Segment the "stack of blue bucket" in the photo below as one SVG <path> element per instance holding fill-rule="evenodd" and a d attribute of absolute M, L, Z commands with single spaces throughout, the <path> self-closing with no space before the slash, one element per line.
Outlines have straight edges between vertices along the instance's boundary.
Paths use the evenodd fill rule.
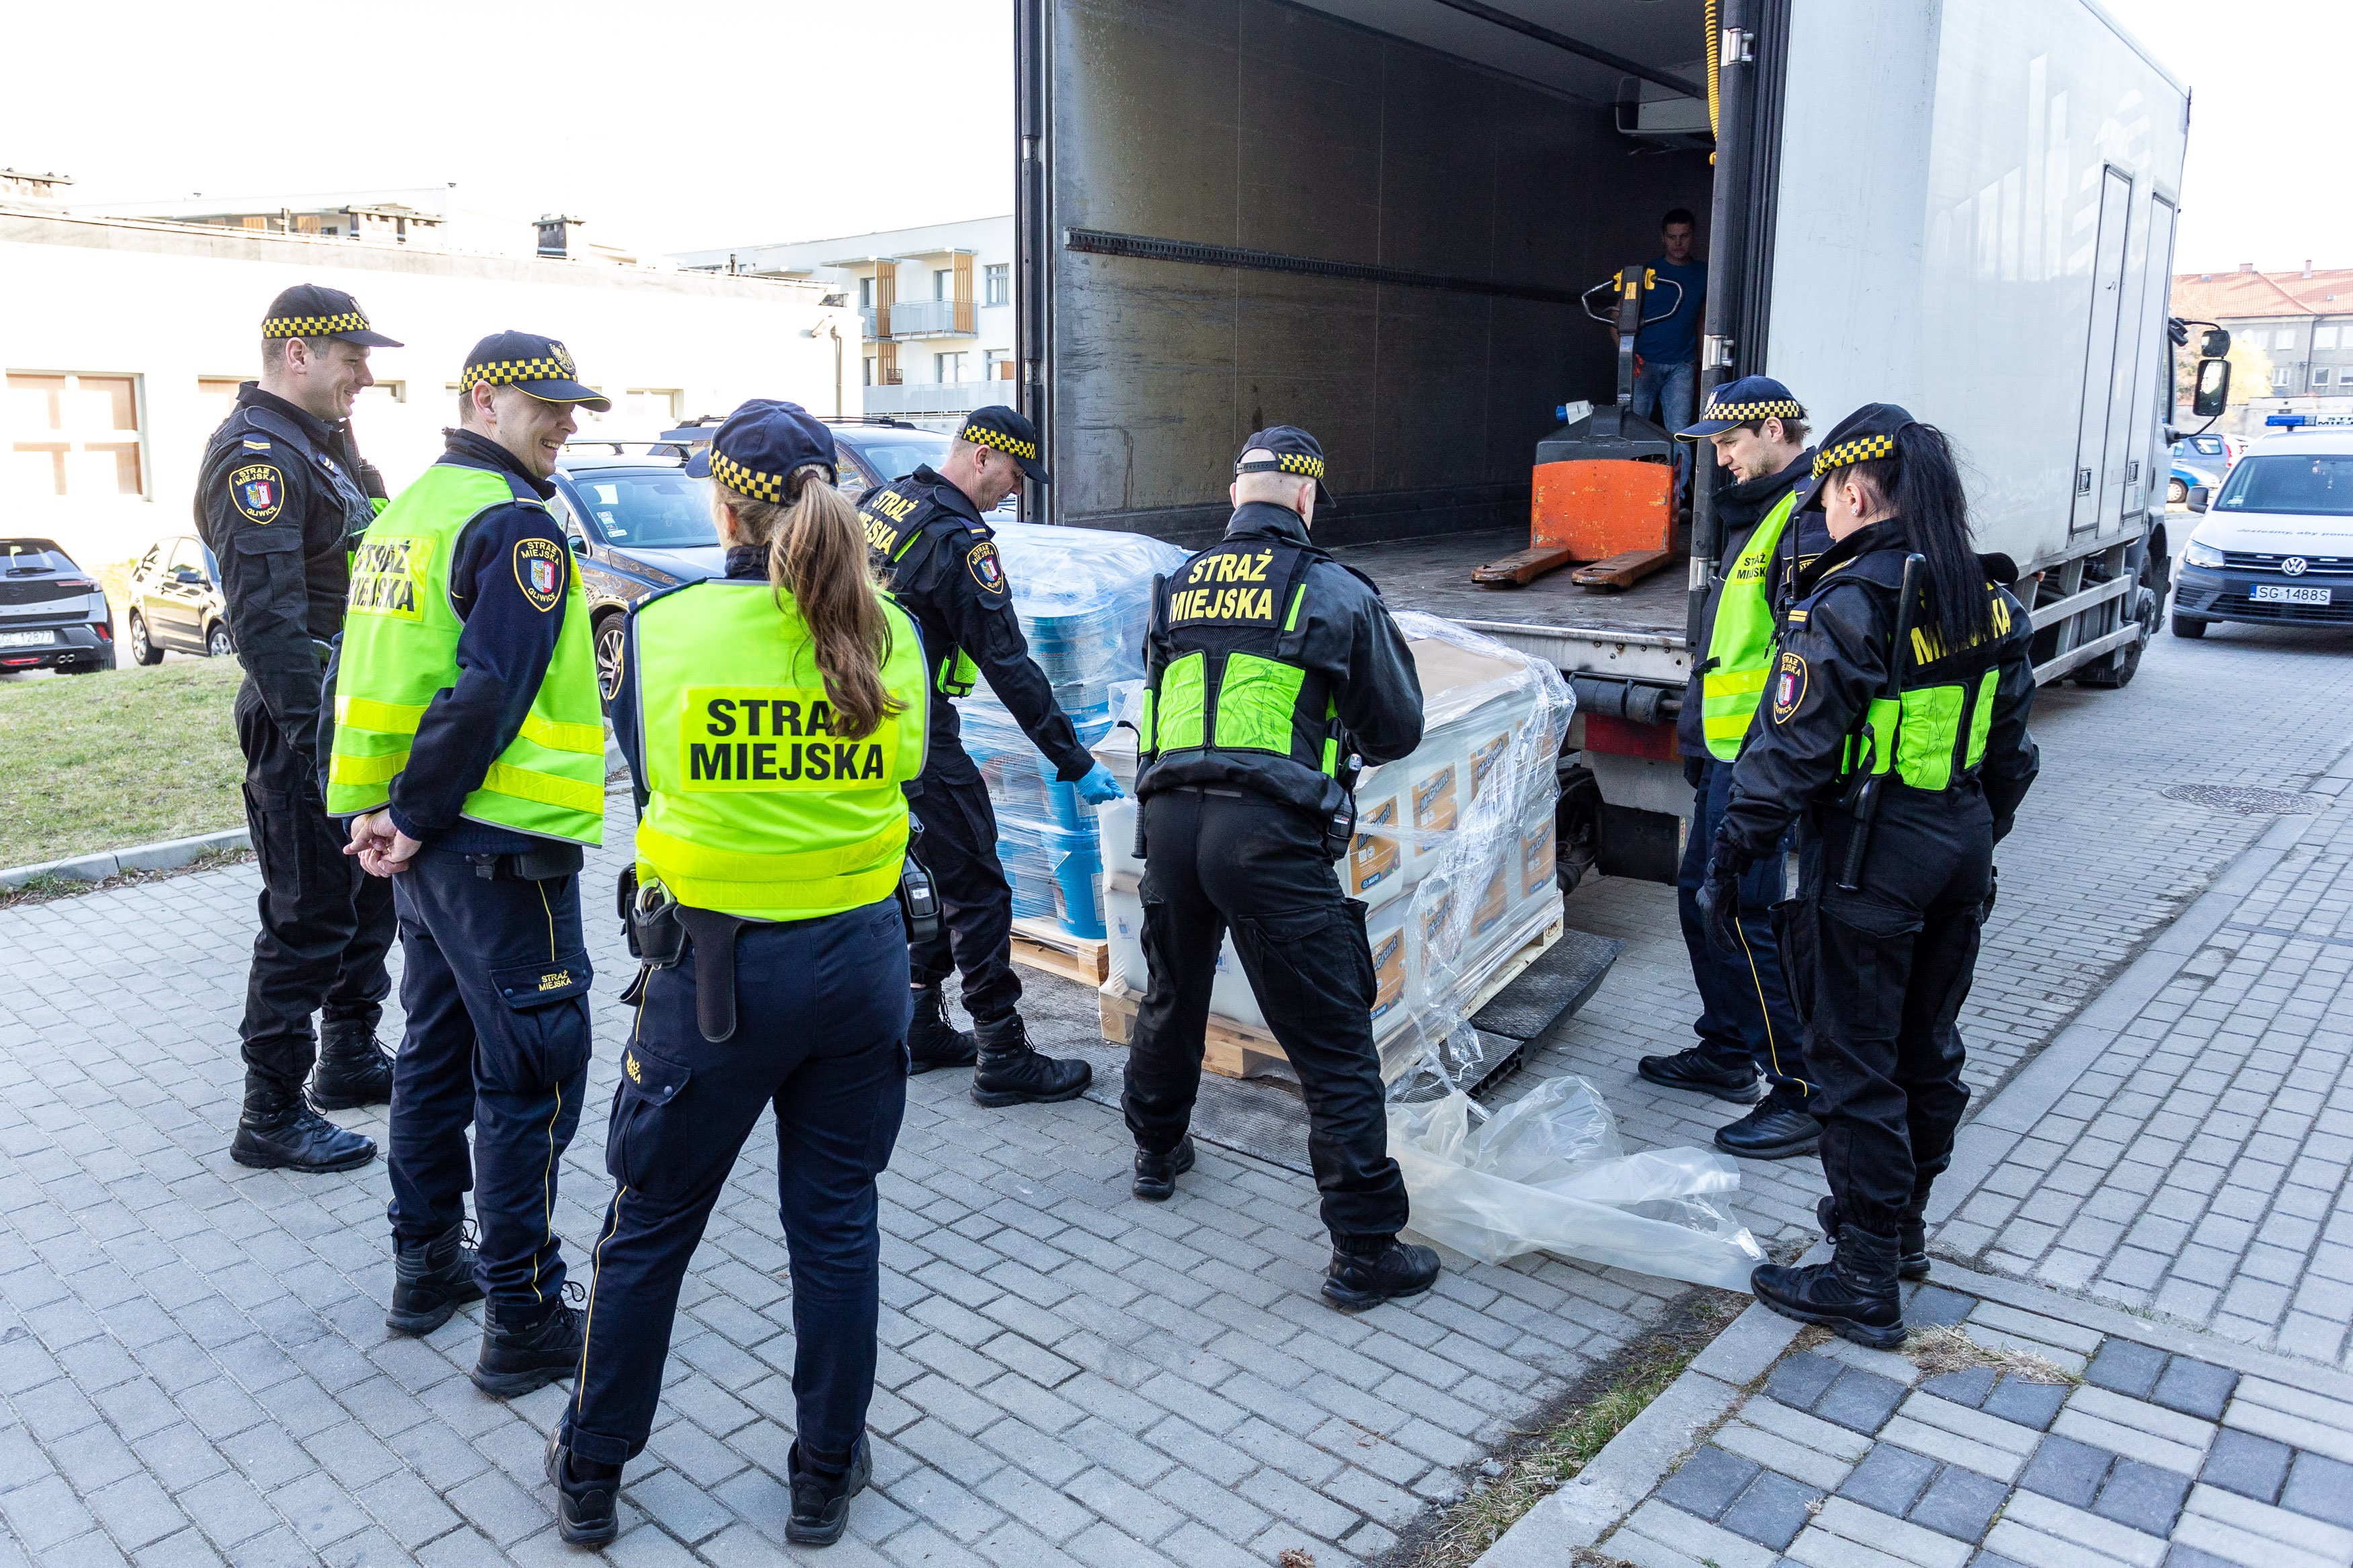
<path fill-rule="evenodd" d="M 998 526 L 997 539 L 1029 648 L 1082 744 L 1092 746 L 1110 730 L 1113 684 L 1142 679 L 1142 645 L 1149 616 L 1152 578 L 1186 560 L 1186 552 L 1142 535 L 1028 524 Z M 1061 782 L 983 680 L 959 705 L 965 748 L 983 772 L 998 824 L 998 852 L 1011 883 L 1016 918 L 1050 919 L 1073 936 L 1100 940 L 1106 936 L 1102 889 L 1103 867 L 1093 811 L 1080 800 L 1074 784 Z"/>

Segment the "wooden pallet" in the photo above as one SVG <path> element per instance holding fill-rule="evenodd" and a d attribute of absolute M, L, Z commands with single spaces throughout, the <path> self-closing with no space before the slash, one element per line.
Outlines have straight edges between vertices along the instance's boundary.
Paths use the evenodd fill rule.
<path fill-rule="evenodd" d="M 1236 1079 L 1258 1076 L 1285 1063 L 1284 1052 L 1267 1029 L 1212 1016 L 1205 1034 L 1204 1066 L 1209 1070 Z M 1506 959 L 1473 996 L 1463 1016 L 1474 1015 L 1561 939 L 1566 930 L 1565 917 L 1557 914 L 1546 927 Z M 1130 1043 L 1141 994 L 1107 981 L 1099 987 L 1103 1036 L 1108 1043 L 1124 1046 Z M 1383 1048 L 1383 1079 L 1392 1081 L 1410 1067 L 1413 1058 L 1401 1047 L 1395 1061 L 1387 1048 Z M 1390 1036 L 1392 1045 L 1408 1039 L 1406 1031 Z"/>
<path fill-rule="evenodd" d="M 1065 931 L 1057 921 L 1033 917 L 1021 917 L 1014 920 L 1011 953 L 1015 961 L 1097 988 L 1109 977 L 1108 945 L 1104 940 L 1080 937 Z"/>

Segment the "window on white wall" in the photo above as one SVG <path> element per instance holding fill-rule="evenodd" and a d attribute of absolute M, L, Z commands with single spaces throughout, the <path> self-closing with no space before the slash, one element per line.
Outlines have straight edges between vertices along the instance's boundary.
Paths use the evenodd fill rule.
<path fill-rule="evenodd" d="M 7 374 L 5 427 L 9 444 L 8 490 L 20 497 L 144 496 L 137 377 L 127 375 Z"/>
<path fill-rule="evenodd" d="M 254 376 L 240 377 L 200 377 L 197 384 L 198 397 L 204 411 L 205 428 L 207 436 L 234 413 L 237 390 L 243 381 L 258 379 Z"/>
<path fill-rule="evenodd" d="M 626 425 L 655 433 L 676 426 L 682 415 L 682 388 L 629 388 L 615 411 Z"/>
<path fill-rule="evenodd" d="M 2337 345 L 2338 328 L 2334 325 L 2326 325 L 2314 328 L 2313 347 L 2316 350 L 2335 349 Z"/>
<path fill-rule="evenodd" d="M 876 363 L 876 356 L 869 355 L 863 357 L 864 385 L 871 387 L 875 384 Z"/>
<path fill-rule="evenodd" d="M 2274 347 L 2280 349 L 2288 349 L 2295 346 L 2296 336 L 2295 329 L 2291 328 L 2278 330 L 2274 336 Z"/>
<path fill-rule="evenodd" d="M 870 275 L 859 278 L 859 305 L 861 310 L 874 309 L 875 278 Z"/>
<path fill-rule="evenodd" d="M 948 300 L 954 298 L 953 280 L 954 277 L 953 268 L 939 268 L 933 271 L 934 288 L 933 300 Z"/>
<path fill-rule="evenodd" d="M 2312 373 L 2312 384 L 2316 388 L 2331 385 L 2332 373 L 2328 367 L 2316 367 Z"/>
<path fill-rule="evenodd" d="M 989 306 L 1000 306 L 1009 303 L 1010 296 L 1009 263 L 988 264 L 985 268 L 986 303 Z"/>
<path fill-rule="evenodd" d="M 965 380 L 969 355 L 966 352 L 938 353 L 934 355 L 936 380 L 943 384 L 960 383 Z"/>

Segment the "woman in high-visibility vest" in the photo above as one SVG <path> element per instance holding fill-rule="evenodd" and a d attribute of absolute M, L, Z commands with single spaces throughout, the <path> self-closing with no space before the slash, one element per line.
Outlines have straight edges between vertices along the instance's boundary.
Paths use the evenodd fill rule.
<path fill-rule="evenodd" d="M 686 473 L 709 478 L 727 574 L 651 596 L 631 612 L 611 719 L 635 774 L 639 814 L 633 884 L 624 878 L 634 949 L 646 963 L 607 1136 L 607 1165 L 617 1185 L 596 1245 L 576 1394 L 547 1450 L 563 1538 L 587 1545 L 613 1540 L 620 1468 L 642 1449 L 653 1423 L 681 1279 L 742 1145 L 773 1108 L 797 1344 L 789 1540 L 817 1545 L 837 1539 L 871 1468 L 864 1426 L 875 1368 L 880 1254 L 875 1178 L 891 1156 L 905 1105 L 909 950 L 898 894 L 910 828 L 902 785 L 921 772 L 927 738 L 923 648 L 913 622 L 876 586 L 858 515 L 839 491 L 831 432 L 795 404 L 754 400 L 735 410 Z"/>
<path fill-rule="evenodd" d="M 1897 1281 L 1927 1274 L 1922 1216 L 1933 1180 L 1947 1166 L 1967 1097 L 1957 1016 L 1967 995 L 1994 889 L 1993 853 L 2038 771 L 2027 720 L 2034 688 L 2029 615 L 2005 587 L 2014 571 L 2005 558 L 1975 555 L 1962 480 L 1944 435 L 1892 405 L 1867 405 L 1824 438 L 1801 509 L 1821 509 L 1832 545 L 1799 573 L 1798 601 L 1785 611 L 1762 707 L 1741 748 L 1700 900 L 1714 939 L 1728 949 L 1736 879 L 1796 822 L 1801 873 L 1798 896 L 1775 910 L 1795 1005 L 1806 1026 L 1803 1053 L 1829 1189 L 1819 1217 L 1837 1248 L 1832 1264 L 1756 1269 L 1751 1289 L 1771 1309 L 1876 1348 L 1893 1349 L 1905 1335 Z"/>

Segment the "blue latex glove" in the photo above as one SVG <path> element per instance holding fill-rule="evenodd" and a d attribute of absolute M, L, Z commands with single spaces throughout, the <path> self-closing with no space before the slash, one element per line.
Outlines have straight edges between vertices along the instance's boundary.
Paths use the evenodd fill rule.
<path fill-rule="evenodd" d="M 1075 784 L 1082 799 L 1090 805 L 1100 805 L 1123 798 L 1124 793 L 1114 775 L 1105 765 L 1099 762 Z"/>

